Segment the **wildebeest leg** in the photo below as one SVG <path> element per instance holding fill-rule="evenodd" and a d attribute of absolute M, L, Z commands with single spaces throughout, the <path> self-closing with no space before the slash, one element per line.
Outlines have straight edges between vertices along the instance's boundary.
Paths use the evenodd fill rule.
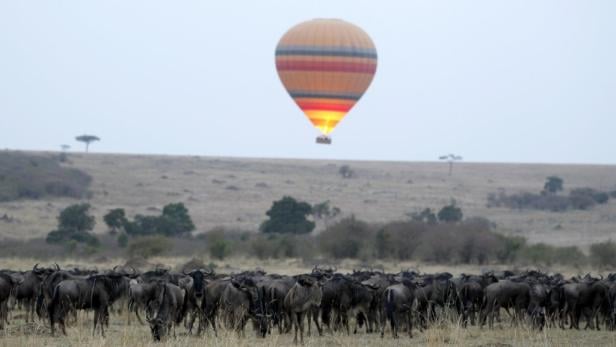
<path fill-rule="evenodd" d="M 95 334 L 96 328 L 98 321 L 99 317 L 99 313 L 98 309 L 94 311 L 93 328 L 92 335 L 94 338 Z M 103 325 L 101 321 L 101 326 Z"/>
<path fill-rule="evenodd" d="M 409 337 L 411 338 L 413 337 L 412 332 L 412 311 L 410 310 L 408 310 L 407 315 Z"/>
<path fill-rule="evenodd" d="M 296 313 L 292 312 L 291 315 L 292 320 L 292 324 L 294 331 L 294 341 L 293 339 L 294 344 L 297 344 L 298 341 L 297 338 L 299 327 L 299 313 Z"/>
<path fill-rule="evenodd" d="M 387 318 L 385 314 L 383 312 L 380 317 L 381 321 L 381 338 L 384 338 L 384 334 L 385 328 L 387 322 L 386 321 Z"/>
<path fill-rule="evenodd" d="M 300 330 L 300 341 L 303 345 L 304 341 L 303 342 L 304 331 L 304 312 L 300 312 L 299 314 L 298 312 L 298 318 Z"/>
<path fill-rule="evenodd" d="M 390 324 L 393 338 L 398 338 L 397 330 L 396 313 L 397 312 L 393 312 L 390 318 Z"/>
<path fill-rule="evenodd" d="M 312 310 L 312 317 L 317 328 L 317 329 L 319 336 L 323 336 L 323 333 L 322 328 L 319 324 L 318 320 L 318 316 L 319 308 L 317 307 L 313 307 Z"/>

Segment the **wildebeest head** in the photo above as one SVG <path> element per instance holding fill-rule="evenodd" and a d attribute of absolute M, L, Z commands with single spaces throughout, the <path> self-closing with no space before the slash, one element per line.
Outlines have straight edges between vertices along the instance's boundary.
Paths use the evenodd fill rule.
<path fill-rule="evenodd" d="M 167 333 L 167 326 L 161 318 L 156 317 L 152 319 L 148 319 L 148 321 L 154 341 L 161 341 L 161 340 Z"/>
<path fill-rule="evenodd" d="M 193 287 L 195 295 L 198 299 L 204 295 L 204 287 L 205 279 L 210 276 L 214 274 L 212 270 L 196 269 L 189 272 L 182 271 L 184 272 L 182 273 L 193 278 Z"/>

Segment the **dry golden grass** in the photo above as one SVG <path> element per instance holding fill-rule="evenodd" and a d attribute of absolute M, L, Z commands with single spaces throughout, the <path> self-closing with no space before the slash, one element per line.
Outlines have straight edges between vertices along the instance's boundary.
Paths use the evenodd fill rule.
<path fill-rule="evenodd" d="M 439 208 L 454 198 L 462 208 L 466 216 L 484 216 L 496 222 L 502 232 L 529 237 L 530 242 L 546 242 L 558 245 L 585 245 L 610 238 L 616 229 L 616 202 L 585 211 L 558 213 L 535 211 L 514 211 L 503 208 L 486 208 L 486 195 L 501 188 L 510 193 L 523 191 L 536 192 L 542 188 L 546 176 L 557 175 L 564 178 L 566 188 L 589 187 L 606 190 L 616 190 L 616 166 L 460 163 L 455 166 L 453 177 L 447 177 L 447 165 L 443 163 L 347 161 L 219 158 L 207 157 L 98 154 L 83 154 L 71 153 L 69 157 L 71 167 L 80 168 L 93 176 L 93 198 L 89 201 L 97 218 L 96 232 L 106 232 L 102 217 L 110 208 L 124 207 L 129 214 L 157 214 L 164 205 L 171 202 L 183 202 L 188 206 L 199 231 L 205 231 L 219 225 L 256 231 L 272 201 L 288 195 L 314 203 L 329 200 L 347 215 L 354 214 L 359 218 L 372 222 L 383 222 L 405 218 L 405 213 L 416 211 L 425 207 Z M 23 238 L 41 237 L 55 227 L 57 214 L 62 208 L 76 201 L 68 199 L 53 199 L 41 201 L 23 201 L 0 203 L 0 216 L 6 214 L 17 219 L 11 223 L 0 221 L 0 237 Z M 357 178 L 343 180 L 338 174 L 339 166 L 349 164 L 357 174 Z"/>

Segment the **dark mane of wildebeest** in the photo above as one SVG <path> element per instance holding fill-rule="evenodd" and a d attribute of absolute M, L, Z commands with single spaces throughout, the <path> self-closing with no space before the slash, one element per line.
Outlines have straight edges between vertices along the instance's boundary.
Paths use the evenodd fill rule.
<path fill-rule="evenodd" d="M 169 331 L 173 330 L 173 335 L 175 338 L 175 326 L 183 321 L 186 310 L 187 299 L 186 296 L 186 290 L 174 284 L 162 281 L 153 282 L 153 293 L 152 298 L 148 304 L 149 309 L 152 313 L 147 318 L 154 341 L 159 341 L 168 335 Z"/>
<path fill-rule="evenodd" d="M 63 280 L 56 285 L 52 296 L 48 306 L 48 313 L 52 334 L 53 336 L 56 321 L 60 324 L 63 333 L 66 334 L 65 327 L 65 318 L 69 309 L 90 309 L 94 310 L 93 334 L 95 333 L 96 326 L 100 321 L 101 335 L 104 336 L 104 326 L 109 314 L 108 309 L 111 304 L 123 294 L 123 290 L 127 287 L 122 283 L 128 281 L 125 273 L 111 272 L 104 274 L 91 275 L 85 278 L 67 279 Z"/>
<path fill-rule="evenodd" d="M 322 274 L 314 274 L 310 275 L 300 275 L 296 277 L 297 281 L 289 291 L 285 297 L 284 302 L 284 309 L 291 318 L 292 325 L 294 329 L 294 343 L 297 343 L 297 338 L 298 330 L 300 333 L 300 339 L 303 344 L 304 322 L 304 316 L 313 312 L 313 310 L 321 305 L 322 294 L 321 287 L 319 280 L 323 278 Z M 317 317 L 313 317 L 317 327 L 320 336 L 322 334 L 321 329 L 318 323 Z"/>

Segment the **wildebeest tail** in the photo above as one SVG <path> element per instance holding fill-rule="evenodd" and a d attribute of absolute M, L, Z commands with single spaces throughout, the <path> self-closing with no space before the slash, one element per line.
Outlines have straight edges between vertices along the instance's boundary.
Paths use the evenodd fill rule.
<path fill-rule="evenodd" d="M 188 310 L 189 304 L 189 297 L 188 293 L 185 293 L 182 304 L 182 306 L 175 320 L 175 324 L 179 324 L 182 322 L 186 315 Z M 201 300 L 205 301 L 205 297 Z M 166 291 L 166 286 L 165 288 L 165 293 Z"/>
<path fill-rule="evenodd" d="M 394 296 L 393 290 L 389 289 L 387 289 L 385 293 L 385 298 L 386 296 L 385 303 L 385 312 L 386 316 L 389 321 L 393 321 L 395 308 L 394 299 L 393 294 Z"/>
<path fill-rule="evenodd" d="M 56 316 L 56 311 L 60 308 L 61 302 L 60 293 L 57 287 L 56 287 L 51 298 L 47 308 L 50 324 L 53 326 Z"/>

